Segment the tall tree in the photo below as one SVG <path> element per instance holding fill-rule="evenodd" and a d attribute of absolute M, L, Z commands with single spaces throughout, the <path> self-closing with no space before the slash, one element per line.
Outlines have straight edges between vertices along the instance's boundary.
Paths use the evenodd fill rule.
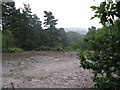
<path fill-rule="evenodd" d="M 2 10 L 3 18 L 2 16 L 3 24 L 2 22 L 3 26 L 3 31 L 8 29 L 9 30 L 12 32 L 13 36 L 15 39 L 15 47 L 23 48 L 23 49 L 27 50 L 31 50 L 38 47 L 38 41 L 40 44 L 40 42 L 39 39 L 40 41 L 39 37 L 41 37 L 40 34 L 39 35 L 37 34 L 42 32 L 39 31 L 42 31 L 41 23 L 42 23 L 39 18 L 35 15 L 32 15 L 32 13 L 29 3 L 28 5 L 24 4 L 24 8 L 20 9 L 16 9 L 15 7 L 15 3 L 13 2 L 4 2 L 3 5 L 3 12 Z"/>
<path fill-rule="evenodd" d="M 54 26 L 58 24 L 56 22 L 59 20 L 55 19 L 55 18 L 52 14 L 52 12 L 48 11 L 50 12 L 44 11 L 45 15 L 44 17 L 47 19 L 44 20 L 44 22 L 45 20 L 44 25 L 46 29 L 45 30 L 48 42 L 48 44 L 47 42 L 48 46 L 52 47 L 56 47 L 57 44 L 59 44 L 59 30 Z"/>
<path fill-rule="evenodd" d="M 60 40 L 63 46 L 66 47 L 68 45 L 66 32 L 65 32 L 64 28 L 59 28 L 59 30 Z"/>
<path fill-rule="evenodd" d="M 15 23 L 13 22 L 16 19 L 12 18 L 15 12 L 16 8 L 15 8 L 15 2 L 4 2 L 2 3 L 2 26 L 3 26 L 3 30 L 7 30 L 8 28 L 9 30 L 13 30 L 11 28 L 12 23 Z M 12 19 L 11 18 L 12 18 Z"/>

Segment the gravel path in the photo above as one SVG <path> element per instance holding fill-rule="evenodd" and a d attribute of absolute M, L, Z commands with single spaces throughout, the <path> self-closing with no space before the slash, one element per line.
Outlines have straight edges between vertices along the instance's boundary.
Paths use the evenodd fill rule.
<path fill-rule="evenodd" d="M 93 86 L 93 83 L 91 79 L 92 74 L 90 71 L 84 70 L 83 69 L 78 66 L 80 66 L 79 61 L 76 56 L 77 52 L 38 52 L 25 52 L 21 53 L 9 53 L 3 54 L 2 68 L 3 72 L 2 81 L 2 86 L 5 88 L 12 87 L 11 82 L 13 83 L 15 88 L 89 88 Z"/>

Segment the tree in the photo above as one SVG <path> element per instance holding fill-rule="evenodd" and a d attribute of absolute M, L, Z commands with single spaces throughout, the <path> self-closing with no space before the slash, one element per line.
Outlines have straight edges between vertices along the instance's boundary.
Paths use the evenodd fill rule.
<path fill-rule="evenodd" d="M 5 30 L 9 29 L 11 31 L 12 30 L 11 28 L 12 22 L 13 24 L 15 19 L 12 20 L 11 18 L 12 18 L 16 9 L 15 8 L 15 2 L 3 2 L 2 5 L 2 24 L 3 30 Z M 8 18 L 8 16 L 9 16 L 9 17 Z"/>
<path fill-rule="evenodd" d="M 3 17 L 2 16 L 3 24 L 2 22 L 3 26 L 3 31 L 8 29 L 9 30 L 10 30 L 15 40 L 14 43 L 15 47 L 23 48 L 25 50 L 31 50 L 37 48 L 40 44 L 42 39 L 41 38 L 42 30 L 43 30 L 41 26 L 42 22 L 40 20 L 37 16 L 36 14 L 32 15 L 32 13 L 29 3 L 28 5 L 24 4 L 24 8 L 18 9 L 15 8 L 15 3 L 13 2 L 4 2 L 3 5 L 3 9 L 2 13 Z"/>
<path fill-rule="evenodd" d="M 37 47 L 35 48 L 42 46 L 43 46 L 44 42 L 44 38 L 43 40 L 44 36 L 45 38 L 42 26 L 42 20 L 41 22 L 39 17 L 38 19 L 38 17 L 35 13 L 32 17 L 32 21 L 31 19 L 32 23 L 32 29 L 34 33 L 33 36 L 34 36 L 34 40 L 37 45 Z"/>
<path fill-rule="evenodd" d="M 82 40 L 83 37 L 84 36 L 78 33 L 73 31 L 70 31 L 66 33 L 68 41 L 68 42 L 72 42 L 76 43 L 81 40 Z"/>
<path fill-rule="evenodd" d="M 103 2 L 99 5 L 101 6 L 94 6 L 90 7 L 95 11 L 95 14 L 93 18 L 95 17 L 100 18 L 100 23 L 102 23 L 103 27 L 103 28 L 96 30 L 96 32 L 89 36 L 92 38 L 87 38 L 87 42 L 90 43 L 92 49 L 91 50 L 93 51 L 80 52 L 79 59 L 80 59 L 81 67 L 83 67 L 85 69 L 90 69 L 92 70 L 94 75 L 93 78 L 94 83 L 95 81 L 95 86 L 101 88 L 119 88 L 120 86 L 120 51 L 119 52 L 120 46 L 120 20 L 114 18 L 116 17 L 120 18 L 120 2 L 112 3 L 107 2 Z"/>
<path fill-rule="evenodd" d="M 13 36 L 10 30 L 4 30 L 6 31 L 2 31 L 2 48 L 7 48 L 7 49 L 13 46 L 13 40 L 14 42 Z"/>
<path fill-rule="evenodd" d="M 46 36 L 46 37 L 48 41 L 46 42 L 48 42 L 47 45 L 47 46 L 51 47 L 55 47 L 60 43 L 59 38 L 59 30 L 54 26 L 58 24 L 56 23 L 58 20 L 54 18 L 53 14 L 52 16 L 52 12 L 48 11 L 50 12 L 44 11 L 45 15 L 44 17 L 47 18 L 43 21 L 45 21 L 44 24 L 46 29 L 45 30 L 46 34 L 45 32 Z"/>
<path fill-rule="evenodd" d="M 96 27 L 92 26 L 93 27 L 89 28 L 88 29 L 87 37 L 88 36 L 92 34 L 95 34 L 96 30 Z"/>
<path fill-rule="evenodd" d="M 58 19 L 55 19 L 51 12 L 44 11 L 45 15 L 45 20 L 44 24 L 45 29 L 42 28 L 42 23 L 36 14 L 32 14 L 32 12 L 29 3 L 27 6 L 25 3 L 23 8 L 16 9 L 15 4 L 15 2 L 3 2 L 2 7 L 2 23 L 3 29 L 2 33 L 3 35 L 3 44 L 4 48 L 9 48 L 13 47 L 17 48 L 21 48 L 25 50 L 34 50 L 42 46 L 46 46 L 54 48 L 59 47 L 66 46 L 66 38 L 67 37 L 63 36 L 66 35 L 64 29 L 58 29 L 55 27 L 57 24 Z M 5 43 L 10 43 L 10 45 L 6 46 L 8 45 Z M 12 41 L 11 41 L 13 38 L 14 42 Z M 10 42 L 8 39 L 11 39 Z M 9 38 L 7 36 L 8 34 Z M 7 42 L 6 42 L 7 40 L 9 41 Z M 61 34 L 65 34 L 63 35 Z"/>
<path fill-rule="evenodd" d="M 66 47 L 68 45 L 66 32 L 65 32 L 64 28 L 59 28 L 59 32 L 60 40 L 63 46 Z"/>
<path fill-rule="evenodd" d="M 40 21 L 40 17 L 39 19 L 36 14 L 32 15 L 31 13 L 32 13 L 29 3 L 28 5 L 24 4 L 24 8 L 21 10 L 23 11 L 22 15 L 22 19 L 23 21 L 22 26 L 25 26 L 22 28 L 23 32 L 20 33 L 23 33 L 24 32 L 24 34 L 22 34 L 21 38 L 23 40 L 20 42 L 24 42 L 22 44 L 22 48 L 24 48 L 26 50 L 32 50 L 39 47 L 40 46 L 41 46 L 43 41 L 42 40 L 42 35 L 43 37 L 42 33 L 43 35 L 42 22 Z"/>
<path fill-rule="evenodd" d="M 77 33 L 73 31 L 70 31 L 66 33 L 67 39 L 67 41 L 69 45 L 68 47 L 74 50 L 80 49 L 83 48 L 83 39 L 84 35 Z"/>
<path fill-rule="evenodd" d="M 82 43 L 84 44 L 84 48 L 82 49 L 87 50 L 93 50 L 91 43 L 90 44 L 89 40 L 92 40 L 97 31 L 96 27 L 92 26 L 91 28 L 88 28 L 88 32 L 84 38 L 82 39 L 86 42 Z"/>

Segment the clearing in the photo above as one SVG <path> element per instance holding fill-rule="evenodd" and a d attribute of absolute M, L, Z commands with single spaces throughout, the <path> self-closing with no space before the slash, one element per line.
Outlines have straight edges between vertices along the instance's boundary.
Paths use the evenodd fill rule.
<path fill-rule="evenodd" d="M 15 88 L 89 88 L 93 86 L 93 83 L 91 77 L 92 77 L 92 73 L 91 72 L 87 70 L 84 70 L 78 66 L 80 66 L 79 60 L 77 58 L 77 52 L 23 52 L 21 53 L 3 53 L 2 70 L 2 84 L 3 88 L 5 88 L 12 87 L 11 82 L 13 83 Z"/>

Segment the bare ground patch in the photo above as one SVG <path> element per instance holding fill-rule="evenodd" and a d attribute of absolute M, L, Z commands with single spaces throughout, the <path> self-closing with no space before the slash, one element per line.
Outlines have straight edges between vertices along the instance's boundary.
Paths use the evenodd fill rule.
<path fill-rule="evenodd" d="M 17 88 L 89 88 L 93 86 L 93 83 L 91 79 L 92 74 L 90 71 L 84 70 L 83 69 L 78 66 L 80 66 L 79 61 L 76 56 L 77 52 L 38 52 L 24 52 L 22 53 L 9 53 L 3 54 L 3 60 L 2 64 L 3 76 L 2 75 L 3 83 L 2 87 L 11 87 L 11 84 L 9 83 L 13 82 L 14 86 Z"/>

